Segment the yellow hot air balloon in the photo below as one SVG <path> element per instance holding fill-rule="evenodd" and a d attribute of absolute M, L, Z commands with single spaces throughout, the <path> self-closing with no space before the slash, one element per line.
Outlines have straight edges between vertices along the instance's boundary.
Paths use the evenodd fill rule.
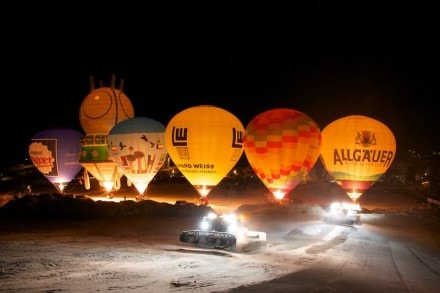
<path fill-rule="evenodd" d="M 329 174 L 341 187 L 352 200 L 355 204 L 361 195 L 377 181 L 388 169 L 391 165 L 395 157 L 396 151 L 396 141 L 394 136 L 390 129 L 383 123 L 372 118 L 360 115 L 351 115 L 336 120 L 327 125 L 322 132 L 322 144 L 320 158 L 324 167 Z"/>
<path fill-rule="evenodd" d="M 279 200 L 283 199 L 285 195 L 295 188 L 300 182 L 304 180 L 318 159 L 321 143 L 321 134 L 318 125 L 309 117 L 303 113 L 293 109 L 283 108 L 277 108 L 260 113 L 250 121 L 245 130 L 244 145 L 244 151 L 250 165 L 255 173 L 272 194 Z"/>
<path fill-rule="evenodd" d="M 91 91 L 82 102 L 79 113 L 80 123 L 86 135 L 81 141 L 83 145 L 79 162 L 83 166 L 85 170 L 84 176 L 86 189 L 90 189 L 90 185 L 88 173 L 92 174 L 106 190 L 108 192 L 114 189 L 118 190 L 120 187 L 120 178 L 124 175 L 115 163 L 108 152 L 107 143 L 107 137 L 109 132 L 116 124 L 130 118 L 134 118 L 134 110 L 131 102 L 127 96 L 123 93 L 123 84 L 122 80 L 119 90 L 115 88 L 115 76 L 112 75 L 111 87 L 102 87 L 95 89 L 92 76 L 91 79 Z"/>
<path fill-rule="evenodd" d="M 202 198 L 206 197 L 209 193 L 228 173 L 233 168 L 240 158 L 243 152 L 243 143 L 244 127 L 238 118 L 231 113 L 219 107 L 208 105 L 201 105 L 188 108 L 175 115 L 168 123 L 165 132 L 165 143 L 168 154 L 179 170 L 197 191 Z"/>

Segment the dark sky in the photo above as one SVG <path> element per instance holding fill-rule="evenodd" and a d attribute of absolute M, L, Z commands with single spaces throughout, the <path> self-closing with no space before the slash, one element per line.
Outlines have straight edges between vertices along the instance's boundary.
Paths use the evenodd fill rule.
<path fill-rule="evenodd" d="M 79 13 L 73 7 L 70 14 L 56 13 L 49 17 L 20 15 L 22 21 L 28 21 L 28 25 L 8 28 L 3 37 L 2 70 L 3 94 L 0 113 L 3 136 L 0 167 L 25 160 L 31 137 L 38 131 L 57 126 L 66 126 L 81 130 L 78 113 L 82 101 L 90 91 L 89 75 L 109 86 L 112 74 L 116 75 L 117 86 L 124 79 L 124 90 L 134 106 L 135 115 L 156 119 L 165 125 L 174 115 L 188 107 L 204 104 L 216 105 L 229 111 L 238 117 L 245 127 L 252 118 L 261 112 L 278 107 L 289 107 L 309 115 L 322 129 L 332 121 L 347 115 L 359 114 L 369 116 L 381 121 L 390 127 L 397 139 L 398 152 L 408 148 L 428 151 L 440 149 L 439 113 L 440 107 L 438 88 L 440 58 L 438 7 L 399 1 L 380 1 L 376 4 L 355 4 L 336 1 L 309 1 L 305 4 L 295 4 L 302 1 L 251 1 L 238 7 L 236 1 L 184 3 L 176 5 L 171 2 L 161 6 L 133 7 L 122 5 Z"/>

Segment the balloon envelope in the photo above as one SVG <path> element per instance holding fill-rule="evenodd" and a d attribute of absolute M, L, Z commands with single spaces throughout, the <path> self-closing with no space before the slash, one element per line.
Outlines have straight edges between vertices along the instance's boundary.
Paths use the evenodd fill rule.
<path fill-rule="evenodd" d="M 99 133 L 106 134 L 118 123 L 127 119 L 134 117 L 134 110 L 130 99 L 120 90 L 108 87 L 101 87 L 90 92 L 83 101 L 80 107 L 79 116 L 80 122 L 83 129 L 86 134 L 97 134 Z"/>
<path fill-rule="evenodd" d="M 238 118 L 231 113 L 219 107 L 207 105 L 201 105 L 188 108 L 178 113 L 170 120 L 166 128 L 165 135 L 165 144 L 170 157 L 178 169 L 193 186 L 197 190 L 201 197 L 205 197 L 228 173 L 233 168 L 240 158 L 243 152 L 243 143 L 244 127 Z"/>
<path fill-rule="evenodd" d="M 127 178 L 136 188 L 140 194 L 143 194 L 152 179 L 163 165 L 167 158 L 167 154 L 164 141 L 165 133 L 165 126 L 156 120 L 144 117 L 135 117 L 121 122 L 114 126 L 110 131 L 107 139 L 108 151 L 116 164 Z"/>
<path fill-rule="evenodd" d="M 58 191 L 63 192 L 64 187 L 68 185 L 79 172 L 82 168 L 78 161 L 81 150 L 81 145 L 80 140 L 84 135 L 78 130 L 67 128 L 53 128 L 38 132 L 34 135 L 29 146 L 29 155 L 32 162 L 43 175 L 56 187 Z"/>
<path fill-rule="evenodd" d="M 396 149 L 396 141 L 394 136 L 390 129 L 383 123 L 372 118 L 360 115 L 351 115 L 336 120 L 332 122 L 323 129 L 322 134 L 322 145 L 320 158 L 326 170 L 354 202 L 369 188 L 385 173 L 392 163 L 395 157 Z"/>
<path fill-rule="evenodd" d="M 255 173 L 272 194 L 277 198 L 281 199 L 298 185 L 301 181 L 305 180 L 307 175 L 313 167 L 318 159 L 321 143 L 321 134 L 318 125 L 309 117 L 303 113 L 293 109 L 283 108 L 277 108 L 260 113 L 250 121 L 245 130 L 244 145 L 244 151 L 250 165 Z"/>

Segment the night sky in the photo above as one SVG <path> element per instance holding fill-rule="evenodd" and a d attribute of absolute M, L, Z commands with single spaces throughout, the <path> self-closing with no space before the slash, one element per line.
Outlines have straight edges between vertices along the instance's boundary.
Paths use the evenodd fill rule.
<path fill-rule="evenodd" d="M 13 27 L 3 37 L 2 70 L 3 95 L 0 112 L 3 137 L 1 145 L 1 169 L 26 159 L 30 140 L 35 133 L 48 128 L 62 126 L 75 128 L 82 131 L 79 121 L 79 107 L 90 90 L 89 76 L 93 76 L 96 84 L 101 79 L 106 87 L 110 85 L 112 75 L 116 75 L 116 87 L 123 79 L 125 92 L 134 106 L 135 116 L 153 118 L 166 125 L 173 116 L 186 108 L 203 104 L 219 106 L 236 115 L 245 127 L 252 118 L 263 111 L 279 107 L 287 107 L 303 112 L 315 120 L 322 129 L 330 122 L 344 116 L 358 114 L 372 117 L 388 125 L 396 136 L 398 153 L 409 148 L 424 152 L 440 149 L 440 104 L 438 90 L 440 61 L 438 8 L 422 4 L 407 4 L 400 1 L 381 1 L 376 4 L 348 4 L 337 1 L 322 2 L 313 0 L 301 5 L 293 1 L 250 2 L 240 7 L 234 1 L 197 4 L 180 3 L 176 5 L 171 2 L 156 7 L 110 7 L 118 13 L 111 17 L 104 17 L 105 13 L 89 10 L 80 14 L 73 13 L 69 16 L 59 12 L 41 22 L 39 16 L 33 16 L 32 21 L 25 15 L 21 15 L 32 25 Z"/>

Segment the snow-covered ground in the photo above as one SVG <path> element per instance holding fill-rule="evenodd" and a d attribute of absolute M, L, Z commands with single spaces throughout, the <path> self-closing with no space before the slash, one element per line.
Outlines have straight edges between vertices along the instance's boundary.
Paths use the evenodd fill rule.
<path fill-rule="evenodd" d="M 211 204 L 226 211 L 230 201 L 230 208 L 244 217 L 243 223 L 248 229 L 267 232 L 267 242 L 258 248 L 250 249 L 240 245 L 233 249 L 210 249 L 179 242 L 179 232 L 197 227 L 200 215 L 179 212 L 173 204 L 166 204 L 175 213 L 164 215 L 123 217 L 119 216 L 76 219 L 2 220 L 0 226 L 0 290 L 8 292 L 91 292 L 102 291 L 125 292 L 313 292 L 437 292 L 440 287 L 440 232 L 439 221 L 425 205 L 416 203 L 406 194 L 389 193 L 380 195 L 369 194 L 368 202 L 376 208 L 361 215 L 362 224 L 349 226 L 324 223 L 325 205 L 311 203 L 323 201 L 324 196 L 301 198 L 301 203 L 290 204 L 262 203 L 260 198 L 241 196 L 239 200 L 228 197 L 212 197 Z M 181 195 L 167 197 L 171 203 Z"/>

